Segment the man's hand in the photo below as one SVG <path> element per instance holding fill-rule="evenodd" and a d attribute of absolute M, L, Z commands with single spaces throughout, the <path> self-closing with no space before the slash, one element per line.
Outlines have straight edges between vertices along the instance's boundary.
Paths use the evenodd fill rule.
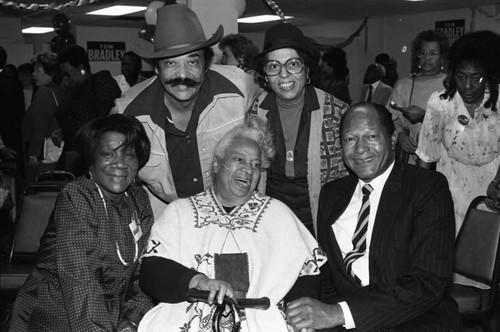
<path fill-rule="evenodd" d="M 216 297 L 219 304 L 223 303 L 225 295 L 234 298 L 234 292 L 230 284 L 222 280 L 212 279 L 203 274 L 198 274 L 192 278 L 189 284 L 189 288 L 194 288 L 199 290 L 208 291 L 210 292 L 208 299 L 208 304 L 212 305 Z"/>
<path fill-rule="evenodd" d="M 288 303 L 286 312 L 287 318 L 287 322 L 297 331 L 302 331 L 302 329 L 310 329 L 320 329 L 331 328 L 345 324 L 344 318 L 342 310 L 338 304 L 329 305 L 314 299 L 305 297 Z"/>
<path fill-rule="evenodd" d="M 413 124 L 418 123 L 423 121 L 425 114 L 425 110 L 417 106 L 413 105 L 412 105 L 408 107 L 405 107 L 403 111 L 403 115 Z"/>
<path fill-rule="evenodd" d="M 402 132 L 398 134 L 398 140 L 400 145 L 406 153 L 415 153 L 417 146 L 416 142 L 409 136 L 406 133 Z"/>
<path fill-rule="evenodd" d="M 132 321 L 124 320 L 118 325 L 117 330 L 119 332 L 136 332 L 137 330 L 137 326 L 136 324 L 131 322 Z"/>

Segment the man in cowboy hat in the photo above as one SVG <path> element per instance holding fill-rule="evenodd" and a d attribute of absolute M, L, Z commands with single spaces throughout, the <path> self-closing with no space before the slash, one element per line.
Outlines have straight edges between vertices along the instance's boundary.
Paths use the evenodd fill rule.
<path fill-rule="evenodd" d="M 151 142 L 151 153 L 149 161 L 138 175 L 151 192 L 150 198 L 156 218 L 160 215 L 167 203 L 181 197 L 187 197 L 203 191 L 212 185 L 211 166 L 215 144 L 228 131 L 239 124 L 243 123 L 244 116 L 257 92 L 252 78 L 236 67 L 228 66 L 211 65 L 214 53 L 211 47 L 223 37 L 223 29 L 220 25 L 215 33 L 207 39 L 197 16 L 189 7 L 179 4 L 163 6 L 157 10 L 157 24 L 154 38 L 149 41 L 139 38 L 134 45 L 134 51 L 142 57 L 153 60 L 157 76 L 149 79 L 133 87 L 123 94 L 122 98 L 117 99 L 113 111 L 134 116 L 142 122 Z"/>

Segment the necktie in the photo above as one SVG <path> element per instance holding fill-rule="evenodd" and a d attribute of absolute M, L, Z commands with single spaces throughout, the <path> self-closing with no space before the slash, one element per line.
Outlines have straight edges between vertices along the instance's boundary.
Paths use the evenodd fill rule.
<path fill-rule="evenodd" d="M 359 282 L 360 281 L 357 277 L 352 270 L 352 265 L 356 260 L 364 255 L 366 251 L 366 237 L 367 233 L 370 209 L 370 205 L 369 196 L 373 190 L 370 184 L 365 184 L 362 189 L 363 196 L 362 201 L 362 206 L 358 214 L 358 220 L 356 228 L 353 237 L 352 241 L 353 245 L 353 250 L 348 253 L 344 258 L 344 262 L 346 266 L 346 271 Z"/>
<path fill-rule="evenodd" d="M 371 102 L 373 93 L 373 86 L 370 84 L 368 88 L 367 102 Z"/>

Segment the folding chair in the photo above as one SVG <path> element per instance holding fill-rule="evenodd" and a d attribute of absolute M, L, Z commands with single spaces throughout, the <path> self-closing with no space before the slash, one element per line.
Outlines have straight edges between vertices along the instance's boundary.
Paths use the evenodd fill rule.
<path fill-rule="evenodd" d="M 457 301 L 460 314 L 465 323 L 474 323 L 480 325 L 484 331 L 492 331 L 490 323 L 493 314 L 497 314 L 500 309 L 496 307 L 500 278 L 500 214 L 487 210 L 479 209 L 480 204 L 484 202 L 486 196 L 478 196 L 470 205 L 463 224 L 456 241 L 455 272 L 483 285 L 483 287 L 453 283 L 448 293 Z"/>

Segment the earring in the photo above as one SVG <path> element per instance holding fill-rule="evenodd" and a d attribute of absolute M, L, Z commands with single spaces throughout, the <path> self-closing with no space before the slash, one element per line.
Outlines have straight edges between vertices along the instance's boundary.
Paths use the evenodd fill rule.
<path fill-rule="evenodd" d="M 306 79 L 306 84 L 310 84 L 311 82 L 310 77 L 309 79 L 309 75 Z"/>
<path fill-rule="evenodd" d="M 441 64 L 440 70 L 443 71 L 444 70 L 444 66 L 442 65 Z"/>
<path fill-rule="evenodd" d="M 85 75 L 86 74 L 86 70 L 85 69 L 81 69 L 80 73 L 82 74 L 80 75 Z"/>
<path fill-rule="evenodd" d="M 92 180 L 93 180 L 92 167 L 90 167 L 86 175 L 86 178 Z"/>

